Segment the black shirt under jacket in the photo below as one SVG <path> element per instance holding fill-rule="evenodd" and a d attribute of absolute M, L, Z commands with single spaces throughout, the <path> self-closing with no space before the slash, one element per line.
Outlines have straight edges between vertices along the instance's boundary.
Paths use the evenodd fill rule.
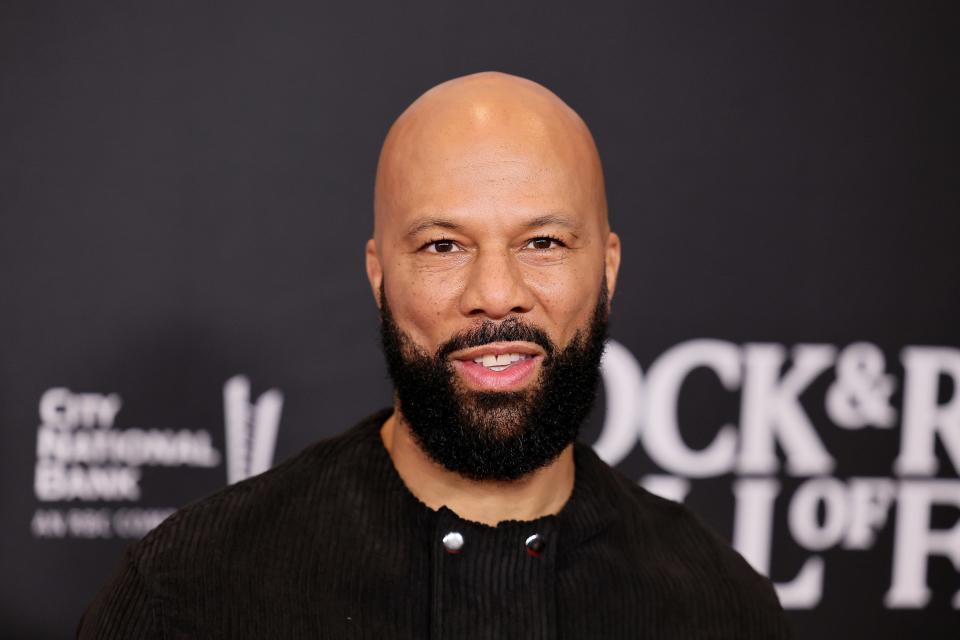
<path fill-rule="evenodd" d="M 465 520 L 445 506 L 434 512 L 406 488 L 380 438 L 379 429 L 391 411 L 379 411 L 339 436 L 322 440 L 269 471 L 226 488 L 175 513 L 143 539 L 131 545 L 116 573 L 91 604 L 78 627 L 79 638 L 168 639 L 192 638 L 547 639 L 777 639 L 790 637 L 784 614 L 769 581 L 755 572 L 734 550 L 681 505 L 651 495 L 598 458 L 587 444 L 574 445 L 575 481 L 571 497 L 559 513 L 527 521 L 504 521 L 493 527 Z M 451 532 L 461 534 L 463 547 L 452 554 L 442 540 Z M 536 533 L 540 543 L 527 542 Z"/>

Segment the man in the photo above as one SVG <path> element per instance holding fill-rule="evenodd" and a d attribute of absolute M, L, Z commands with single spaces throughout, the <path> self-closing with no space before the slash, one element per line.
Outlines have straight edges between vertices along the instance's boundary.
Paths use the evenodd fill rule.
<path fill-rule="evenodd" d="M 417 99 L 393 125 L 383 146 L 376 179 L 374 236 L 366 246 L 366 271 L 381 314 L 382 341 L 396 392 L 393 409 L 379 412 L 341 435 L 319 443 L 275 468 L 177 512 L 129 550 L 121 567 L 81 620 L 80 637 L 140 638 L 780 638 L 789 636 L 782 611 L 769 582 L 679 505 L 651 496 L 605 464 L 575 437 L 595 395 L 607 319 L 620 259 L 620 240 L 609 230 L 601 164 L 592 138 L 583 121 L 555 95 L 533 82 L 498 73 L 482 73 L 441 84 Z"/>

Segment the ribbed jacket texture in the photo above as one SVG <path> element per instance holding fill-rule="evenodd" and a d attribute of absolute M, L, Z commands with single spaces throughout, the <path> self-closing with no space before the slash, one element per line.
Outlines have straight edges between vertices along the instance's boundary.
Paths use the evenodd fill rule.
<path fill-rule="evenodd" d="M 445 506 L 434 512 L 410 493 L 396 471 L 378 433 L 391 410 L 383 410 L 336 437 L 319 442 L 266 473 L 228 487 L 175 513 L 140 541 L 130 546 L 118 570 L 90 605 L 79 625 L 78 637 L 135 639 L 228 638 L 605 639 L 635 638 L 694 639 L 789 638 L 788 625 L 770 583 L 682 506 L 653 496 L 601 461 L 588 445 L 575 444 L 575 481 L 572 495 L 560 513 L 528 521 L 505 521 L 494 527 L 463 520 Z M 449 553 L 441 541 L 448 532 L 461 533 L 464 544 L 458 553 Z M 537 556 L 528 552 L 525 541 L 535 533 L 546 543 Z"/>

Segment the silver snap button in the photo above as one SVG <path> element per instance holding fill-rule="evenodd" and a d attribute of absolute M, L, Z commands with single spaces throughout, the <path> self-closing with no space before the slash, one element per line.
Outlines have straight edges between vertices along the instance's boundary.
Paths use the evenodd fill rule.
<path fill-rule="evenodd" d="M 526 538 L 525 542 L 527 553 L 532 557 L 538 557 L 544 550 L 546 546 L 546 542 L 542 536 L 538 534 L 533 534 Z"/>
<path fill-rule="evenodd" d="M 443 537 L 442 542 L 447 552 L 453 554 L 459 553 L 464 545 L 464 537 L 458 532 L 452 531 L 449 532 Z"/>

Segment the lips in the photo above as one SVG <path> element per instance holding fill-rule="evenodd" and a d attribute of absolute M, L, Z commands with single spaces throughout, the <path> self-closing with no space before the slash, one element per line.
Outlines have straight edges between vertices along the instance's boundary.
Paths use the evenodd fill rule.
<path fill-rule="evenodd" d="M 533 378 L 543 356 L 543 352 L 540 347 L 531 343 L 511 342 L 507 343 L 493 343 L 460 351 L 451 355 L 454 367 L 468 386 L 479 390 L 492 391 L 503 391 L 516 390 L 526 385 Z"/>

